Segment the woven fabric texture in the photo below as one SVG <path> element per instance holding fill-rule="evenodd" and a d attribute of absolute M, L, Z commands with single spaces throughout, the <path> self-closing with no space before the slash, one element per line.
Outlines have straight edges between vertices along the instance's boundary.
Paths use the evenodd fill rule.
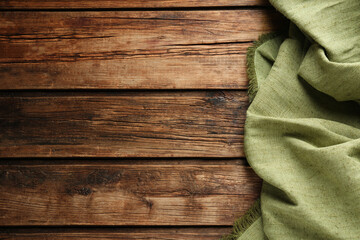
<path fill-rule="evenodd" d="M 264 180 L 260 199 L 261 211 L 250 227 L 238 233 L 236 239 L 288 239 L 360 239 L 360 56 L 360 0 L 272 0 L 272 5 L 290 20 L 289 32 L 282 36 L 274 36 L 267 39 L 254 50 L 251 61 L 252 83 L 256 88 L 251 92 L 253 100 L 247 112 L 245 128 L 245 152 L 249 163 L 257 174 Z"/>

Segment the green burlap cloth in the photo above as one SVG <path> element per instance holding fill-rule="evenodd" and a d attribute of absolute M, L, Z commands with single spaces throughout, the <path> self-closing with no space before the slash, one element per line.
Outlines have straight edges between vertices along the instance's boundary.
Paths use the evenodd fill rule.
<path fill-rule="evenodd" d="M 249 163 L 254 170 L 263 180 L 260 203 L 255 205 L 246 216 L 235 223 L 233 234 L 224 239 L 271 239 L 285 240 L 290 239 L 360 239 L 360 47 L 360 0 L 272 0 L 272 5 L 291 21 L 289 32 L 283 36 L 269 35 L 263 36 L 249 51 L 248 61 L 250 84 L 249 94 L 252 102 L 247 112 L 245 128 L 245 152 Z"/>

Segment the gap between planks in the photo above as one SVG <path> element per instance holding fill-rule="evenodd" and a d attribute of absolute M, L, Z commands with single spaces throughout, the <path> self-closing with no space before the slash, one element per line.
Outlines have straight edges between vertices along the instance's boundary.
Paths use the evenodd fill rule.
<path fill-rule="evenodd" d="M 174 158 L 79 158 L 69 157 L 67 158 L 52 158 L 52 161 L 42 158 L 0 158 L 0 165 L 8 165 L 6 166 L 15 165 L 36 165 L 40 166 L 45 165 L 69 165 L 69 164 L 74 166 L 79 165 L 79 166 L 86 165 L 106 166 L 131 165 L 162 165 L 171 163 L 171 165 L 218 165 L 233 165 L 250 166 L 245 158 L 217 158 L 219 157 L 211 158 L 180 158 L 182 157 Z"/>
<path fill-rule="evenodd" d="M 19 0 L 0 1 L 0 10 L 7 9 L 55 9 L 76 9 L 83 8 L 90 9 L 109 8 L 107 9 L 116 8 L 175 8 L 204 7 L 202 8 L 211 7 L 235 7 L 268 6 L 269 4 L 267 0 L 208 0 L 204 1 L 198 0 L 145 0 L 124 0 L 120 1 L 102 0 L 93 1 L 91 0 L 76 0 L 78 1 L 70 0 L 65 1 L 63 0 L 50 0 L 46 1 L 34 0 L 29 0 L 25 1 Z"/>
<path fill-rule="evenodd" d="M 0 228 L 0 238 L 4 240 L 30 240 L 47 239 L 51 238 L 53 240 L 82 240 L 95 239 L 120 240 L 124 239 L 128 240 L 132 239 L 141 240 L 157 239 L 158 240 L 176 240 L 180 239 L 185 240 L 191 240 L 195 239 L 202 240 L 217 240 L 222 236 L 229 233 L 232 229 L 229 227 L 182 227 L 170 227 L 162 228 L 149 226 L 145 228 L 134 227 L 130 228 L 120 228 L 116 227 L 106 228 L 90 227 L 92 228 L 41 228 Z"/>

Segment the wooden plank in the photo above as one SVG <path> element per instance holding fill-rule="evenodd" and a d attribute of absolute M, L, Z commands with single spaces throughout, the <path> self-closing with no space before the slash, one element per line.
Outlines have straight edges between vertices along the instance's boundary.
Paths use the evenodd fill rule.
<path fill-rule="evenodd" d="M 123 0 L 119 1 L 107 0 L 49 0 L 45 1 L 41 0 L 8 0 L 6 1 L 0 1 L 0 9 L 59 9 L 93 8 L 97 9 L 106 8 L 163 8 L 186 7 L 223 7 L 246 6 L 265 6 L 269 5 L 268 0 L 180 0 Z"/>
<path fill-rule="evenodd" d="M 8 229 L 0 228 L 0 238 L 3 240 L 37 240 L 41 239 L 62 240 L 90 240 L 94 239 L 99 240 L 99 239 L 114 240 L 147 240 L 151 239 L 162 240 L 179 240 L 177 239 L 186 240 L 217 240 L 231 231 L 231 227 L 198 227 L 194 228 L 188 227 L 184 228 L 178 227 L 170 227 L 164 228 L 158 227 L 140 228 L 136 227 L 128 228 L 117 228 L 115 227 L 109 228 L 53 228 L 36 228 L 14 229 Z"/>
<path fill-rule="evenodd" d="M 111 228 L 59 228 L 55 228 L 5 229 L 0 229 L 0 238 L 3 240 L 37 240 L 41 239 L 62 240 L 90 240 L 94 239 L 99 240 L 99 239 L 114 240 L 147 240 L 151 239 L 162 240 L 195 240 L 193 239 L 202 240 L 217 240 L 231 231 L 231 227 L 201 227 L 193 228 L 189 227 L 185 228 L 178 227 L 156 228 L 152 227 L 148 228 L 116 228 Z"/>
<path fill-rule="evenodd" d="M 108 226 L 123 225 L 143 225 L 172 226 L 209 225 L 230 226 L 236 218 L 242 215 L 251 205 L 259 195 L 260 189 L 260 180 L 253 171 L 240 160 L 224 160 L 228 164 L 218 164 L 214 161 L 204 164 L 189 164 L 184 161 L 180 164 L 172 164 L 172 160 L 151 165 L 145 161 L 141 164 L 81 164 L 81 162 L 64 164 L 49 164 L 48 160 L 41 164 L 22 164 L 0 165 L 0 226 L 23 226 L 40 225 L 44 226 L 83 225 L 104 225 Z"/>
<path fill-rule="evenodd" d="M 271 10 L 225 10 L 221 11 L 151 11 L 49 12 L 0 12 L 0 89 L 246 89 L 247 83 L 245 60 L 247 47 L 262 33 L 276 30 L 282 26 L 280 17 Z"/>
<path fill-rule="evenodd" d="M 243 127 L 248 100 L 245 91 L 196 91 L 152 92 L 111 92 L 99 93 L 95 92 L 85 93 L 60 92 L 36 93 L 0 93 L 0 157 L 243 157 Z"/>

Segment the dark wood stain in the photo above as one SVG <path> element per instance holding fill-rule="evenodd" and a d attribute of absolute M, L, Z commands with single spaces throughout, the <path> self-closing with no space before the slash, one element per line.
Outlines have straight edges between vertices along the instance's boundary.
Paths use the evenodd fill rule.
<path fill-rule="evenodd" d="M 24 188 L 28 188 L 35 189 L 45 181 L 47 177 L 46 173 L 41 170 L 36 170 L 30 169 L 23 167 L 18 167 L 17 169 L 11 170 L 4 169 L 0 170 L 0 181 L 1 185 L 5 184 L 12 187 L 21 189 Z"/>
<path fill-rule="evenodd" d="M 71 189 L 70 188 L 66 188 L 66 193 L 70 195 L 71 196 L 75 195 L 73 194 L 78 194 L 80 195 L 87 196 L 94 192 L 93 191 L 92 189 L 88 187 L 85 187 L 77 188 L 76 187 Z"/>

